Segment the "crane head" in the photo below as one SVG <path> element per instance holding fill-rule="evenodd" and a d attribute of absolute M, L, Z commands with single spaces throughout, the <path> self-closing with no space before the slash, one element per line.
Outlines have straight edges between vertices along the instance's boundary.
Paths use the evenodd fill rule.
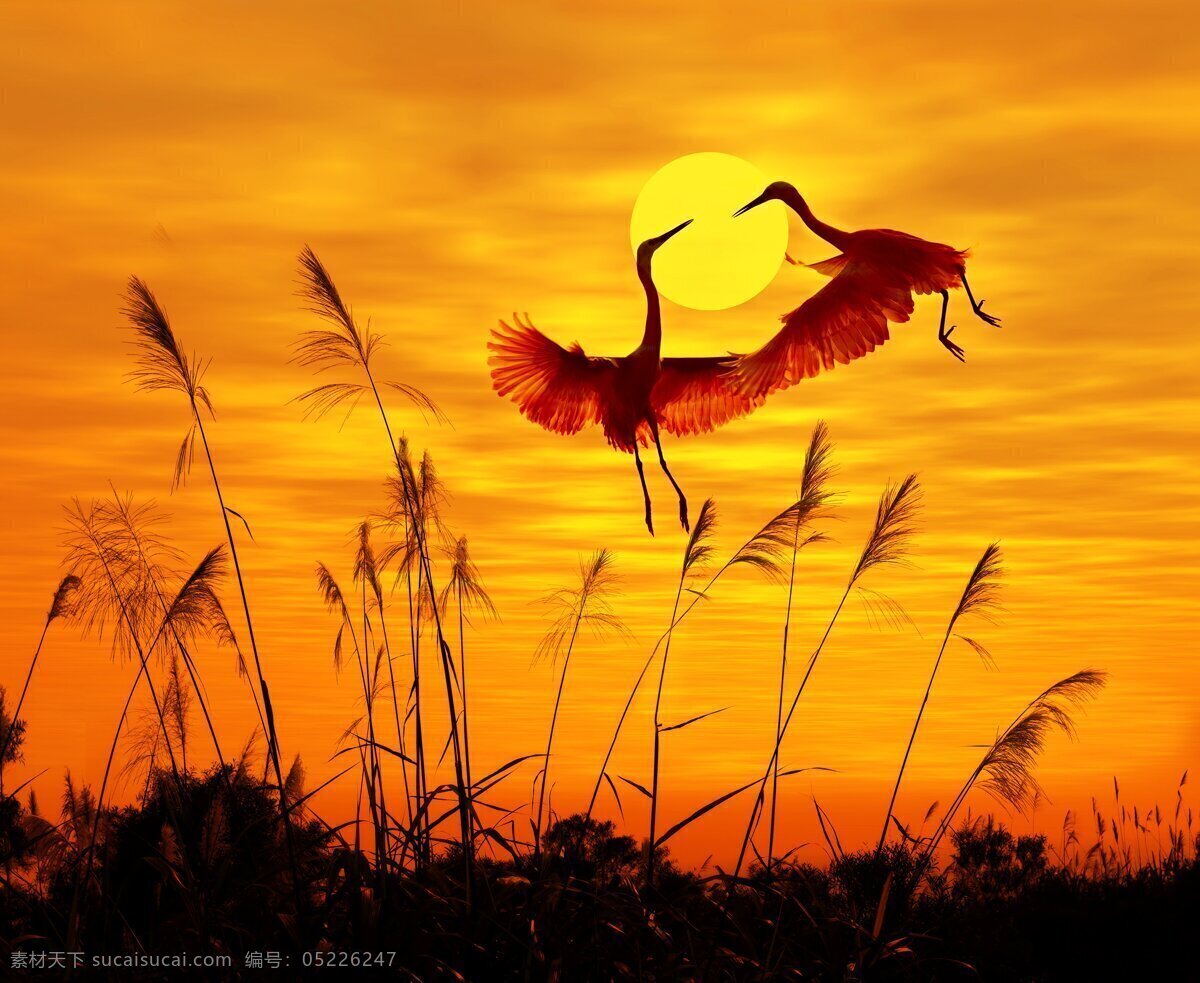
<path fill-rule="evenodd" d="M 786 182 L 779 181 L 768 185 L 761 194 L 734 213 L 735 218 L 763 203 L 774 200 L 784 201 L 788 195 L 796 193 L 794 187 Z"/>
<path fill-rule="evenodd" d="M 689 219 L 665 233 L 642 242 L 637 248 L 637 267 L 648 272 L 653 255 L 665 243 L 692 223 L 693 219 Z"/>

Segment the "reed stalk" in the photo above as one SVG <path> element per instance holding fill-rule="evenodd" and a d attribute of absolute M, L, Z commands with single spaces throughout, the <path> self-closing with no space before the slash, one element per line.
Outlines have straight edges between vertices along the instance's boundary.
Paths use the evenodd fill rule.
<path fill-rule="evenodd" d="M 470 608 L 492 617 L 496 617 L 496 609 L 484 587 L 477 568 L 471 558 L 466 536 L 459 538 L 452 549 L 446 550 L 451 566 L 450 577 L 439 599 L 445 613 L 452 596 L 456 604 L 459 650 L 460 691 L 462 699 L 462 728 L 466 782 L 469 795 L 473 797 L 475 787 L 472 775 L 472 758 L 470 748 L 470 729 L 468 667 L 465 638 L 466 611 Z M 471 813 L 472 837 L 475 810 L 472 802 Z"/>
<path fill-rule="evenodd" d="M 279 810 L 292 871 L 297 913 L 301 915 L 303 906 L 290 817 L 282 796 L 284 781 L 276 722 L 259 651 L 244 578 L 230 520 L 231 513 L 246 522 L 227 505 L 200 410 L 201 404 L 215 417 L 210 395 L 201 383 L 207 363 L 185 353 L 175 335 L 165 312 L 146 284 L 134 276 L 128 283 L 126 314 L 134 331 L 136 367 L 129 377 L 140 391 L 176 391 L 187 399 L 192 421 L 177 458 L 175 477 L 177 484 L 190 468 L 198 434 L 210 475 L 234 570 L 252 654 L 267 729 L 268 757 L 274 771 L 279 792 Z"/>
<path fill-rule="evenodd" d="M 471 897 L 474 862 L 469 793 L 466 784 L 454 689 L 453 657 L 446 638 L 438 605 L 426 532 L 415 511 L 416 483 L 397 442 L 370 361 L 382 341 L 381 336 L 360 330 L 325 267 L 309 247 L 301 252 L 302 294 L 310 303 L 312 311 L 332 325 L 331 329 L 307 332 L 297 345 L 296 358 L 301 364 L 322 368 L 348 364 L 361 371 L 366 383 L 329 383 L 306 392 L 297 398 L 318 416 L 349 401 L 351 410 L 361 397 L 369 394 L 378 411 L 403 490 L 403 504 L 414 535 L 418 561 L 425 580 L 445 686 L 465 871 L 464 885 L 469 911 L 473 908 Z M 445 419 L 435 404 L 419 390 L 401 383 L 383 383 L 435 418 Z M 418 593 L 417 608 L 419 616 L 421 597 Z"/>
<path fill-rule="evenodd" d="M 876 856 L 882 853 L 904 772 L 939 669 L 949 641 L 959 620 L 967 615 L 989 616 L 997 608 L 998 580 L 1001 574 L 1001 555 L 998 543 L 993 543 L 986 548 L 968 580 L 961 597 L 947 625 L 904 752 L 888 805 L 876 850 Z M 972 639 L 965 639 L 988 665 L 991 657 L 984 647 Z"/>
<path fill-rule="evenodd" d="M 932 835 L 918 868 L 923 871 L 932 860 L 942 839 L 952 826 L 955 817 L 971 790 L 983 779 L 981 786 L 994 797 L 1017 812 L 1023 812 L 1041 788 L 1032 772 L 1051 732 L 1058 730 L 1073 738 L 1075 733 L 1072 711 L 1095 697 L 1106 683 L 1107 673 L 1086 668 L 1055 683 L 1040 694 L 1025 707 L 989 746 L 954 798 Z"/>
<path fill-rule="evenodd" d="M 60 582 L 54 593 L 15 707 L 11 715 L 9 728 L 5 731 L 3 742 L 0 746 L 0 798 L 3 798 L 3 770 L 30 683 L 51 624 L 60 617 L 68 616 L 71 611 L 71 600 L 81 583 L 80 577 L 68 573 Z"/>
<path fill-rule="evenodd" d="M 545 807 L 556 727 L 569 666 L 580 628 L 585 625 L 595 634 L 626 631 L 622 621 L 612 612 L 609 600 L 615 592 L 617 584 L 611 553 L 603 549 L 594 553 L 589 560 L 580 562 L 580 582 L 578 588 L 561 588 L 546 596 L 542 601 L 558 613 L 539 645 L 535 658 L 550 658 L 553 664 L 562 661 L 540 778 L 533 844 L 535 867 L 540 863 Z"/>
<path fill-rule="evenodd" d="M 685 550 L 675 593 L 670 624 L 666 634 L 656 694 L 653 718 L 652 770 L 650 792 L 650 810 L 646 865 L 647 885 L 653 885 L 656 854 L 656 836 L 659 794 L 661 740 L 663 726 L 661 716 L 662 698 L 674 629 L 676 625 L 681 596 L 689 578 L 709 560 L 713 552 L 710 541 L 716 525 L 716 510 L 712 499 L 704 501 L 690 534 Z"/>
<path fill-rule="evenodd" d="M 827 641 L 851 593 L 864 575 L 875 568 L 904 562 L 908 554 L 918 508 L 919 490 L 916 475 L 910 475 L 896 485 L 887 487 L 881 496 L 872 529 L 830 620 L 810 658 L 776 739 L 769 762 L 758 785 L 758 789 L 746 827 L 733 876 L 739 876 L 759 817 L 764 804 L 766 786 L 775 768 L 786 733 L 800 700 Z"/>
<path fill-rule="evenodd" d="M 831 450 L 827 428 L 823 422 L 819 422 L 814 428 L 805 462 L 812 462 L 807 488 L 794 503 L 771 519 L 739 547 L 709 578 L 702 588 L 696 590 L 684 609 L 658 638 L 640 669 L 619 716 L 593 787 L 586 814 L 589 819 L 594 810 L 601 786 L 608 777 L 608 767 L 631 706 L 648 671 L 659 651 L 673 632 L 702 600 L 707 599 L 715 586 L 728 571 L 744 566 L 751 567 L 769 578 L 780 578 L 780 550 L 787 540 L 785 532 L 797 523 L 803 526 L 827 515 L 832 496 L 826 486 L 834 471 L 828 461 Z M 807 537 L 806 542 L 818 542 L 825 538 L 821 533 Z"/>
<path fill-rule="evenodd" d="M 170 613 L 158 579 L 149 562 L 130 497 L 122 498 L 114 493 L 112 512 L 116 522 L 121 526 L 148 572 L 147 586 L 152 590 L 165 619 Z M 199 704 L 223 774 L 229 787 L 231 781 L 225 769 L 225 760 L 202 686 L 198 669 L 194 663 L 174 620 L 170 624 L 170 632 L 178 651 L 182 657 Z M 216 596 L 212 593 L 207 614 L 224 620 L 224 613 Z M 214 581 L 221 576 L 223 556 L 219 553 L 214 556 L 213 571 Z"/>

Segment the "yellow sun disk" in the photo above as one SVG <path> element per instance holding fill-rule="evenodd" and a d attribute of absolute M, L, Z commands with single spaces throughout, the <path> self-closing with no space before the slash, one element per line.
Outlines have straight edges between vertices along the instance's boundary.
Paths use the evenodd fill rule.
<path fill-rule="evenodd" d="M 664 166 L 647 181 L 637 199 L 631 217 L 631 245 L 635 246 L 691 218 L 695 221 L 655 255 L 653 273 L 658 292 L 679 305 L 702 310 L 722 310 L 746 302 L 763 290 L 778 272 L 787 246 L 788 226 L 785 209 L 770 203 L 734 218 L 733 213 L 759 194 L 770 180 L 749 162 L 728 154 L 707 152 L 682 156 Z"/>

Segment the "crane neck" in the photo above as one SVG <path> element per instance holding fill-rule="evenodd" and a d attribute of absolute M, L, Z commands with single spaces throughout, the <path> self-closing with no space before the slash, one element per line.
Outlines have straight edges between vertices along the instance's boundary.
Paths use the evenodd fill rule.
<path fill-rule="evenodd" d="M 661 321 L 661 306 L 659 294 L 653 281 L 650 269 L 638 266 L 638 277 L 646 292 L 647 306 L 645 329 L 641 345 L 642 348 L 651 348 L 656 351 L 660 351 L 662 334 Z"/>
<path fill-rule="evenodd" d="M 809 230 L 835 247 L 844 250 L 849 241 L 849 233 L 835 228 L 817 219 L 805 200 L 794 187 L 789 187 L 783 194 L 783 200 L 801 219 Z"/>

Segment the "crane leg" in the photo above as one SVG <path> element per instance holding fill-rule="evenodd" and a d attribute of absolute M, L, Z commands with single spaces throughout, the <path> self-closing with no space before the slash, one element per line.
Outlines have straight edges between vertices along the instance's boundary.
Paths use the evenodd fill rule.
<path fill-rule="evenodd" d="M 942 307 L 939 328 L 938 338 L 942 345 L 956 358 L 965 362 L 965 354 L 962 348 L 949 338 L 957 326 L 952 326 L 947 330 L 945 325 L 949 301 L 949 294 L 944 289 L 941 293 L 942 299 Z"/>
<path fill-rule="evenodd" d="M 985 301 L 981 300 L 977 302 L 974 297 L 967 281 L 964 269 L 960 278 L 964 289 L 968 296 L 974 313 L 982 320 L 992 326 L 996 327 L 1000 327 L 1001 323 L 1000 318 L 985 312 L 982 307 Z"/>
<path fill-rule="evenodd" d="M 672 475 L 665 460 L 660 440 L 657 422 L 651 418 L 649 424 L 657 449 L 660 465 L 677 493 L 679 500 L 679 515 L 681 524 L 685 531 L 690 531 L 687 501 L 683 491 Z"/>
<path fill-rule="evenodd" d="M 645 522 L 649 532 L 653 537 L 654 533 L 652 518 L 652 510 L 651 503 L 644 475 L 644 468 L 639 455 L 635 436 L 633 451 L 638 474 L 643 494 L 645 506 Z"/>

